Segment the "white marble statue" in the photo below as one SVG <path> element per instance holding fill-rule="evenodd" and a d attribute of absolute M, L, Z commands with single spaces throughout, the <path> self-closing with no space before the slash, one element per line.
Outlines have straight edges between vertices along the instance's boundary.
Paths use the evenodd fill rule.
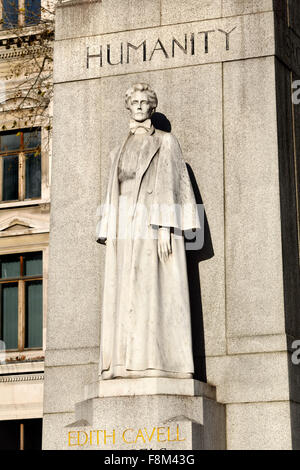
<path fill-rule="evenodd" d="M 189 294 L 183 231 L 201 227 L 193 191 L 179 144 L 174 135 L 154 128 L 150 119 L 158 104 L 156 95 L 149 85 L 140 83 L 133 86 L 126 92 L 126 104 L 131 116 L 129 134 L 124 142 L 112 151 L 106 202 L 102 209 L 102 217 L 98 234 L 98 242 L 107 245 L 101 329 L 100 364 L 99 379 L 154 377 L 192 378 L 194 371 L 192 348 Z"/>

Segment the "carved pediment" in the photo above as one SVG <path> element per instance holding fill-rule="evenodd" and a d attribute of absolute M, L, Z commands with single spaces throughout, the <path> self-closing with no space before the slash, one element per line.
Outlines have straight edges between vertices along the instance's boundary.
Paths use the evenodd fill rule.
<path fill-rule="evenodd" d="M 37 207 L 25 207 L 21 208 L 0 210 L 0 237 L 7 237 L 19 235 L 23 235 L 37 233 L 44 233 L 49 231 L 49 210 L 45 212 L 45 208 Z"/>
<path fill-rule="evenodd" d="M 12 232 L 18 231 L 22 231 L 35 228 L 31 221 L 23 219 L 15 218 L 11 218 L 5 220 L 0 223 L 0 232 L 5 232 L 14 231 Z"/>
<path fill-rule="evenodd" d="M 17 108 L 22 104 L 24 103 L 24 99 L 26 96 L 25 92 L 22 93 L 23 96 L 17 97 L 13 96 L 15 92 L 14 90 L 6 90 L 6 95 L 2 97 L 1 96 L 0 108 L 1 112 L 7 112 L 13 110 Z M 31 97 L 30 98 L 26 98 L 26 109 L 35 108 L 40 102 L 36 99 L 35 99 Z M 0 54 L 0 58 L 1 60 L 1 56 Z M 12 96 L 9 96 L 11 94 Z"/>

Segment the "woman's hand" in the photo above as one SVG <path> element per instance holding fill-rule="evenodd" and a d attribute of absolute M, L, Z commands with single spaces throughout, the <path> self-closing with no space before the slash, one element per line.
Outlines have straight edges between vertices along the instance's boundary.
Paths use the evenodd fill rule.
<path fill-rule="evenodd" d="M 158 231 L 158 252 L 159 258 L 161 262 L 165 262 L 168 260 L 169 256 L 172 252 L 171 241 L 171 237 L 170 228 L 168 227 L 160 227 Z"/>

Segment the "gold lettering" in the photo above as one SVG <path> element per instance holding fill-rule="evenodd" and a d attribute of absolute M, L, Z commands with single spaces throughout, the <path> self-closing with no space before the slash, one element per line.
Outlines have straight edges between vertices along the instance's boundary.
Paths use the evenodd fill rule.
<path fill-rule="evenodd" d="M 144 443 L 146 443 L 146 441 L 144 437 L 141 429 L 139 429 L 135 442 L 136 443 L 138 442 L 136 441 L 140 438 L 142 438 Z"/>
<path fill-rule="evenodd" d="M 174 440 L 170 439 L 170 427 L 168 427 L 168 440 L 167 438 L 168 442 L 175 442 L 178 440 L 176 439 L 172 439 Z"/>
<path fill-rule="evenodd" d="M 74 446 L 77 444 L 71 444 L 71 439 L 72 438 L 73 439 L 74 437 L 73 436 L 71 437 L 71 433 L 72 434 L 76 432 L 74 431 L 68 433 L 69 436 L 68 441 L 68 445 L 70 446 Z"/>
<path fill-rule="evenodd" d="M 146 428 L 144 428 L 146 434 L 149 441 L 150 443 L 154 435 L 154 433 L 156 429 L 155 427 L 154 427 L 150 436 L 149 438 L 149 436 Z"/>
<path fill-rule="evenodd" d="M 160 440 L 160 433 L 162 429 L 164 433 L 165 431 L 164 432 L 165 428 L 163 427 L 158 427 L 157 430 L 157 442 L 166 442 L 166 440 Z"/>
<path fill-rule="evenodd" d="M 88 439 L 88 434 L 84 431 L 78 431 L 78 444 L 79 446 L 83 446 L 87 443 Z M 85 436 L 85 441 L 84 443 L 80 443 L 80 433 L 83 433 Z"/>
<path fill-rule="evenodd" d="M 187 440 L 185 438 L 183 439 L 179 439 L 179 425 L 177 425 L 177 441 L 180 442 Z"/>
<path fill-rule="evenodd" d="M 123 432 L 123 433 L 122 437 L 124 442 L 128 444 L 133 444 L 134 442 L 135 441 L 130 441 L 130 442 L 125 439 L 125 433 L 128 431 L 133 431 L 133 429 L 129 428 L 127 429 Z"/>
<path fill-rule="evenodd" d="M 111 438 L 112 436 L 113 440 L 113 444 L 115 444 L 115 430 L 113 430 L 113 434 L 112 435 L 108 435 L 106 434 L 106 430 L 104 430 L 104 443 L 106 446 L 107 442 L 107 438 Z"/>

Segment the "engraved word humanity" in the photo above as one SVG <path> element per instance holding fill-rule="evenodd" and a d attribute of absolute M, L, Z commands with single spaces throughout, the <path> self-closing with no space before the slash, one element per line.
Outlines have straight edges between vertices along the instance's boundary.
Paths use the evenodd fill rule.
<path fill-rule="evenodd" d="M 177 37 L 173 36 L 168 39 L 157 38 L 153 40 L 146 39 L 135 43 L 127 41 L 121 41 L 118 45 L 110 43 L 92 47 L 87 47 L 86 60 L 86 68 L 90 68 L 91 64 L 101 67 L 108 66 L 118 66 L 133 63 L 137 63 L 150 62 L 159 57 L 163 59 L 175 59 L 180 55 L 193 57 L 202 54 L 209 54 L 211 46 L 213 48 L 213 39 L 218 35 L 218 43 L 221 43 L 225 51 L 230 51 L 232 35 L 237 28 L 235 27 L 230 30 L 216 29 L 187 33 Z"/>

